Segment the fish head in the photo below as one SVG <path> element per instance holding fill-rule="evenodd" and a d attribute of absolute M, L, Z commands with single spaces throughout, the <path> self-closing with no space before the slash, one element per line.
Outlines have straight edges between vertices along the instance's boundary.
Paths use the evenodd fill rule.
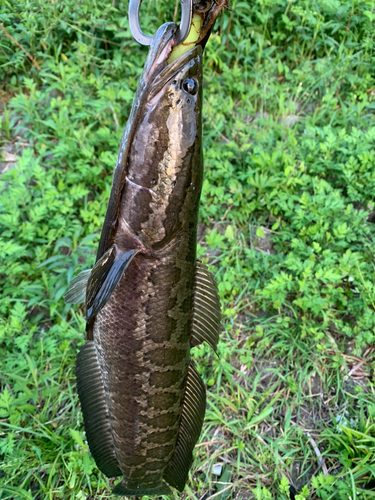
<path fill-rule="evenodd" d="M 157 62 L 150 61 L 144 72 L 141 82 L 143 86 L 141 100 L 135 120 L 133 140 L 128 154 L 125 185 L 121 205 L 121 217 L 146 247 L 154 248 L 169 243 L 185 224 L 196 219 L 202 183 L 202 149 L 201 128 L 202 92 L 202 49 L 200 45 L 195 46 L 170 64 L 167 63 L 173 45 L 170 41 L 159 48 L 159 58 Z"/>

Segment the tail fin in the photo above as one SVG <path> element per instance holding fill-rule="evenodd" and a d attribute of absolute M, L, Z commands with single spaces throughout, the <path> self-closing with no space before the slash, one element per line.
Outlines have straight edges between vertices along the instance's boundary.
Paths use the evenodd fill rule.
<path fill-rule="evenodd" d="M 118 495 L 134 496 L 153 495 L 169 495 L 172 493 L 170 488 L 164 483 L 160 483 L 157 487 L 143 487 L 132 489 L 127 487 L 127 481 L 124 479 L 114 487 L 112 493 Z"/>

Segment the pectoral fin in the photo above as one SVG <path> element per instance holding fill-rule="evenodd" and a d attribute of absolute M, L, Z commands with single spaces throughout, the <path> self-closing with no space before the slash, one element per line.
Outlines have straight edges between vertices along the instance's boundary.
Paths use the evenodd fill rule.
<path fill-rule="evenodd" d="M 87 322 L 89 322 L 104 306 L 109 299 L 114 290 L 118 284 L 124 272 L 134 257 L 138 252 L 138 250 L 132 250 L 125 252 L 121 251 L 114 245 L 99 259 L 93 268 L 87 284 L 86 301 L 86 306 Z"/>
<path fill-rule="evenodd" d="M 216 351 L 220 332 L 221 314 L 220 301 L 216 281 L 214 276 L 210 270 L 201 262 L 197 262 L 196 267 L 193 310 L 193 316 L 191 338 L 191 346 L 193 347 L 205 341 Z"/>
<path fill-rule="evenodd" d="M 175 451 L 167 467 L 164 472 L 163 479 L 169 484 L 182 492 L 188 477 L 188 473 L 193 459 L 192 453 L 200 434 L 204 418 L 206 402 L 206 391 L 202 379 L 191 362 L 188 371 L 187 381 L 179 430 Z"/>
<path fill-rule="evenodd" d="M 91 269 L 80 272 L 69 284 L 68 290 L 64 296 L 65 303 L 70 304 L 76 304 L 80 303 L 85 302 L 86 298 L 86 291 L 87 283 L 91 273 Z"/>

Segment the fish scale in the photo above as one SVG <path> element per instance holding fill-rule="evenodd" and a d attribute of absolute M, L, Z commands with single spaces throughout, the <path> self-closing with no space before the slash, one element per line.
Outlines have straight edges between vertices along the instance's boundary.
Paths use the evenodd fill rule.
<path fill-rule="evenodd" d="M 191 360 L 190 348 L 206 340 L 216 351 L 220 326 L 220 306 L 216 283 L 210 271 L 196 260 L 198 211 L 203 172 L 201 140 L 202 74 L 201 49 L 199 45 L 168 65 L 167 61 L 173 44 L 174 24 L 170 22 L 159 29 L 153 41 L 121 145 L 95 266 L 90 272 L 85 271 L 72 281 L 66 300 L 72 302 L 86 301 L 87 339 L 77 357 L 77 387 L 82 409 L 89 447 L 100 470 L 110 477 L 124 476 L 112 491 L 116 494 L 140 496 L 170 494 L 170 486 L 183 490 L 193 458 L 192 452 L 198 439 L 204 418 L 206 397 L 204 385 Z"/>

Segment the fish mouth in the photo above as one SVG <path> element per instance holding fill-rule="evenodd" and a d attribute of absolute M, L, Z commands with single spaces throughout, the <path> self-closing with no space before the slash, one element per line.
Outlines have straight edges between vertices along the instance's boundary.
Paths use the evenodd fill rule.
<path fill-rule="evenodd" d="M 176 60 L 169 64 L 166 64 L 162 70 L 156 75 L 153 81 L 153 92 L 163 86 L 171 80 L 175 78 L 185 67 L 187 68 L 193 65 L 195 61 L 199 62 L 202 52 L 202 47 L 199 45 L 195 45 L 192 49 L 178 57 Z"/>
<path fill-rule="evenodd" d="M 202 54 L 203 49 L 201 43 L 197 43 L 188 51 L 180 56 L 172 63 L 168 64 L 168 60 L 175 45 L 174 40 L 174 35 L 177 29 L 177 25 L 173 23 L 168 23 L 160 27 L 155 37 L 143 75 L 144 89 L 152 87 L 151 91 L 153 95 L 164 85 L 170 80 L 174 78 L 189 62 Z"/>

